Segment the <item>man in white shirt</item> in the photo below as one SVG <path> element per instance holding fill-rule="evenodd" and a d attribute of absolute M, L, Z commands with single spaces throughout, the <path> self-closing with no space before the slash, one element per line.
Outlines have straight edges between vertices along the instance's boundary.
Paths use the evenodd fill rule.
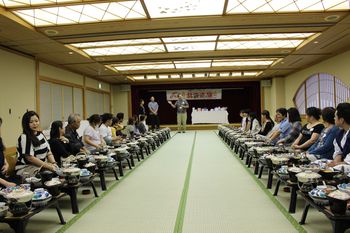
<path fill-rule="evenodd" d="M 349 134 L 350 128 L 350 103 L 339 103 L 336 109 L 335 118 L 335 125 L 337 126 L 341 129 L 337 135 L 333 143 L 334 144 L 334 148 L 333 161 L 327 165 L 334 167 L 333 166 L 341 165 L 343 164 L 350 165 L 350 132 Z"/>

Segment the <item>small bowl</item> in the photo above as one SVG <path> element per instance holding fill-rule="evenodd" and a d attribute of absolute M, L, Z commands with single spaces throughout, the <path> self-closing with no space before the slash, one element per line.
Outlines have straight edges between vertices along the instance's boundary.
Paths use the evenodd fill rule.
<path fill-rule="evenodd" d="M 61 192 L 62 183 L 60 181 L 54 182 L 52 180 L 50 181 L 45 182 L 44 187 L 45 185 L 45 187 L 51 195 L 55 197 L 59 195 Z"/>
<path fill-rule="evenodd" d="M 340 173 L 340 171 L 324 170 L 320 170 L 319 173 L 325 181 L 326 180 L 333 180 L 334 176 Z"/>

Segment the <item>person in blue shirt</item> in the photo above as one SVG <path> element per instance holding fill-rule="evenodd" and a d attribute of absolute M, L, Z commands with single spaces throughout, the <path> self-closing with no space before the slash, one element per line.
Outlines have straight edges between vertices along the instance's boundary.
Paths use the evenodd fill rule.
<path fill-rule="evenodd" d="M 274 142 L 274 143 L 279 140 L 284 138 L 287 137 L 291 129 L 291 125 L 287 117 L 287 109 L 283 108 L 280 108 L 276 110 L 276 117 L 280 122 L 280 124 L 279 129 L 270 136 L 269 141 Z"/>
<path fill-rule="evenodd" d="M 156 102 L 154 97 L 153 96 L 150 98 L 150 102 L 148 103 L 149 113 L 149 119 L 151 126 L 151 130 L 154 131 L 155 129 L 159 129 L 160 120 L 159 119 L 158 112 L 159 106 L 157 102 Z"/>
<path fill-rule="evenodd" d="M 335 109 L 332 107 L 327 107 L 322 110 L 322 117 L 324 124 L 325 127 L 321 133 L 317 141 L 309 148 L 307 157 L 312 161 L 319 159 L 330 159 L 331 161 L 334 151 L 334 147 L 333 142 L 337 133 L 339 129 L 335 124 L 335 119 L 334 121 L 335 113 Z"/>

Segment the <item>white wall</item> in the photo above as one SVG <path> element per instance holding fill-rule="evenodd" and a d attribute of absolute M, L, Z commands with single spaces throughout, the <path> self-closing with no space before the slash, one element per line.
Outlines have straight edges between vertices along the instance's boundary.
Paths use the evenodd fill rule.
<path fill-rule="evenodd" d="M 126 85 L 114 85 L 111 87 L 112 93 L 112 112 L 114 115 L 118 113 L 119 112 L 123 112 L 124 114 L 124 119 L 128 119 L 129 115 L 128 113 L 129 109 L 129 107 L 132 108 L 129 105 L 129 99 L 130 91 L 122 87 Z"/>
<path fill-rule="evenodd" d="M 3 120 L 3 124 L 1 128 L 2 137 L 6 146 L 8 147 L 15 146 L 19 135 L 22 131 L 21 123 L 21 119 L 26 110 L 35 110 L 36 83 L 35 78 L 35 63 L 33 59 L 2 50 L 0 48 L 0 68 L 1 72 L 0 77 L 0 116 Z"/>

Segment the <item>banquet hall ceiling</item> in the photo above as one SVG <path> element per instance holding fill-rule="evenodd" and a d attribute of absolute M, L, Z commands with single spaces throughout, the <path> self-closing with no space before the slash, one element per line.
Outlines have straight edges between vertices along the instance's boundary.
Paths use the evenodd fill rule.
<path fill-rule="evenodd" d="M 0 0 L 0 46 L 11 49 L 76 72 L 112 83 L 129 83 L 199 81 L 257 80 L 285 76 L 342 52 L 350 49 L 350 0 L 188 0 L 119 0 L 115 1 L 77 0 Z"/>

